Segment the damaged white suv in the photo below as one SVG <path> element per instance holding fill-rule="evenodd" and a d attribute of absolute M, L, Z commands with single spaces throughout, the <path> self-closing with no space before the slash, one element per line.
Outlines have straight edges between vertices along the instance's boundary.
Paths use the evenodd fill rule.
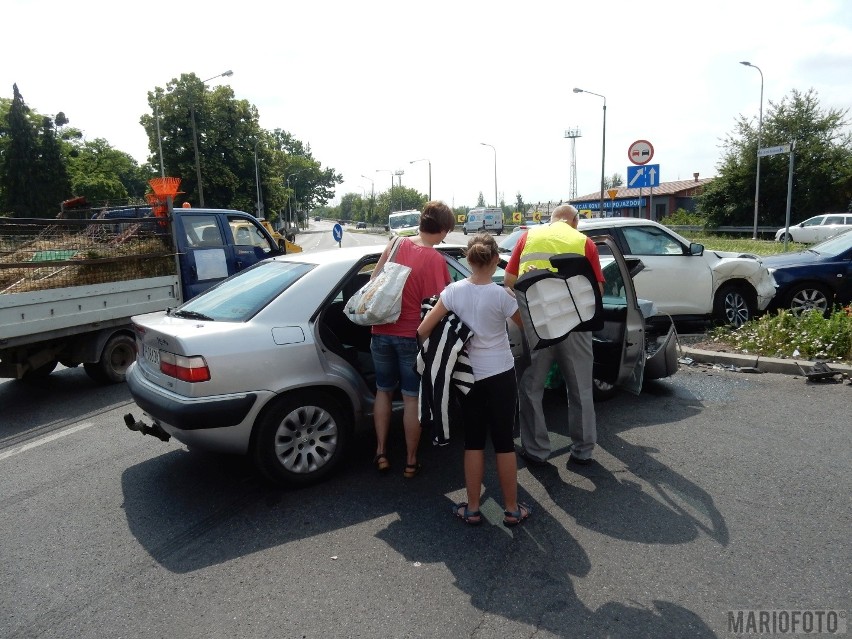
<path fill-rule="evenodd" d="M 654 302 L 659 312 L 681 320 L 696 319 L 710 319 L 736 327 L 754 318 L 757 313 L 766 309 L 776 292 L 776 283 L 768 270 L 756 255 L 706 250 L 703 245 L 691 242 L 668 228 L 656 222 L 639 218 L 580 219 L 579 230 L 589 236 L 608 235 L 613 238 L 625 256 L 640 258 L 645 268 L 633 278 L 637 296 Z"/>

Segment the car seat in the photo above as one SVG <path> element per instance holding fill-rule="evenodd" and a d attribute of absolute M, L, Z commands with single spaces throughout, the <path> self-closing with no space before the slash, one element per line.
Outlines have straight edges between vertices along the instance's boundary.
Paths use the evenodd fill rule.
<path fill-rule="evenodd" d="M 221 237 L 219 231 L 216 227 L 209 226 L 204 228 L 202 235 L 202 239 L 201 246 L 222 246 Z"/>

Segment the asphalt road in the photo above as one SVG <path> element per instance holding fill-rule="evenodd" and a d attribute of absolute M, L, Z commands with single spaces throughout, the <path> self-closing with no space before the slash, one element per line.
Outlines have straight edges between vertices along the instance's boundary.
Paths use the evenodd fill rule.
<path fill-rule="evenodd" d="M 459 432 L 446 449 L 422 448 L 423 473 L 412 481 L 402 479 L 403 442 L 398 428 L 393 433 L 390 476 L 379 477 L 371 465 L 373 437 L 362 434 L 343 469 L 323 484 L 297 490 L 272 487 L 262 482 L 244 459 L 191 453 L 174 441 L 166 443 L 125 430 L 121 416 L 131 408 L 125 386 L 96 387 L 81 370 L 59 370 L 40 386 L 0 381 L 0 636 L 6 638 L 215 637 L 726 637 L 729 609 L 850 609 L 850 493 L 852 386 L 816 385 L 791 376 L 747 374 L 687 366 L 670 379 L 648 385 L 641 396 L 623 394 L 598 406 L 599 442 L 594 466 L 567 469 L 565 399 L 550 394 L 546 408 L 556 450 L 550 467 L 519 470 L 520 497 L 534 507 L 532 519 L 511 531 L 501 525 L 500 498 L 491 461 L 486 471 L 483 527 L 471 528 L 451 516 L 450 505 L 464 496 Z"/>

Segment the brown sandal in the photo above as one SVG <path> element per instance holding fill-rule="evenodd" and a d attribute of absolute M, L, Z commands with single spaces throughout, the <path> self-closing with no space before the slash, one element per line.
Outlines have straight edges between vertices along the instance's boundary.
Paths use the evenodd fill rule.
<path fill-rule="evenodd" d="M 408 479 L 414 478 L 421 470 L 421 464 L 417 463 L 413 464 L 408 464 L 405 466 L 403 476 Z"/>
<path fill-rule="evenodd" d="M 390 463 L 387 457 L 384 453 L 375 455 L 373 462 L 376 466 L 377 470 L 381 473 L 387 472 L 390 468 Z"/>

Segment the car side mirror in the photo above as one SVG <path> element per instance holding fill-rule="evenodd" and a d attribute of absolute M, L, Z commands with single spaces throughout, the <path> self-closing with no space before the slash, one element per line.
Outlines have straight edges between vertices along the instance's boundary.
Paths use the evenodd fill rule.
<path fill-rule="evenodd" d="M 699 243 L 690 243 L 689 249 L 691 255 L 699 256 L 703 255 L 704 249 L 704 245 Z"/>

